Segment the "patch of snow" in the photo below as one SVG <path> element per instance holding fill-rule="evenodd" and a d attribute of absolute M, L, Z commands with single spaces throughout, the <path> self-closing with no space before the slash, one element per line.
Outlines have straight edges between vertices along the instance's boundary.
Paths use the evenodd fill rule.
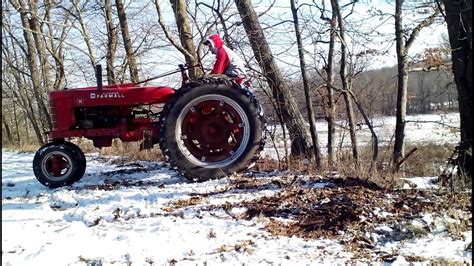
<path fill-rule="evenodd" d="M 313 183 L 309 186 L 308 187 L 314 188 L 316 189 L 323 188 L 329 185 L 331 185 L 331 183 L 327 182 L 315 182 Z"/>
<path fill-rule="evenodd" d="M 427 213 L 423 215 L 422 219 L 425 223 L 429 225 L 433 223 L 434 220 L 431 214 L 429 213 Z"/>
<path fill-rule="evenodd" d="M 379 226 L 378 226 L 374 229 L 377 231 L 386 232 L 391 233 L 389 232 L 393 232 L 393 229 L 390 227 L 386 225 L 381 225 Z"/>
<path fill-rule="evenodd" d="M 438 187 L 435 183 L 438 179 L 438 177 L 411 177 L 407 178 L 401 178 L 406 181 L 408 182 L 404 184 L 403 188 L 406 189 L 414 188 L 423 189 L 437 189 Z"/>
<path fill-rule="evenodd" d="M 323 198 L 325 199 L 321 200 L 320 204 L 325 204 L 330 202 L 332 201 L 328 198 Z"/>
<path fill-rule="evenodd" d="M 438 235 L 428 235 L 427 237 L 414 239 L 410 241 L 407 241 L 397 247 L 399 248 L 398 253 L 404 256 L 418 256 L 435 260 L 451 260 L 459 262 L 464 262 L 470 265 L 472 257 L 472 252 L 466 250 L 467 245 L 472 242 L 472 231 L 463 233 L 464 240 L 455 240 L 449 237 Z"/>
<path fill-rule="evenodd" d="M 418 220 L 414 220 L 410 223 L 415 227 L 422 228 L 424 225 L 425 224 Z"/>
<path fill-rule="evenodd" d="M 246 213 L 247 209 L 248 208 L 242 207 L 234 207 L 231 209 L 231 213 L 235 215 L 240 215 Z"/>

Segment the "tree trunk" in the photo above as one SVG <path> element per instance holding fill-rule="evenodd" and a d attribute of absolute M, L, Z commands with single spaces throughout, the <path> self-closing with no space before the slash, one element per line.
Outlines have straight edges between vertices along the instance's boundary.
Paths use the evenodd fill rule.
<path fill-rule="evenodd" d="M 348 119 L 350 133 L 352 153 L 357 167 L 359 166 L 359 156 L 357 138 L 355 132 L 355 115 L 354 115 L 352 99 L 349 94 L 351 89 L 349 84 L 347 80 L 347 70 L 348 66 L 347 59 L 347 50 L 345 38 L 345 26 L 343 18 L 341 14 L 339 5 L 337 0 L 331 0 L 332 9 L 336 14 L 339 26 L 339 37 L 341 41 L 341 59 L 340 74 L 342 85 L 342 90 L 345 102 Z"/>
<path fill-rule="evenodd" d="M 335 155 L 335 151 L 336 127 L 335 118 L 336 110 L 334 100 L 334 91 L 333 87 L 334 79 L 333 67 L 335 42 L 337 35 L 336 29 L 337 21 L 337 17 L 335 12 L 332 12 L 331 24 L 330 29 L 330 40 L 328 54 L 328 58 L 326 70 L 326 83 L 328 107 L 327 119 L 328 125 L 328 142 L 327 146 L 328 152 L 328 166 L 330 167 L 334 166 L 336 160 Z"/>
<path fill-rule="evenodd" d="M 394 170 L 397 171 L 399 170 L 397 166 L 400 161 L 404 158 L 405 150 L 405 145 L 404 141 L 405 135 L 405 122 L 406 118 L 407 96 L 408 73 L 407 68 L 407 51 L 405 47 L 403 36 L 402 11 L 403 0 L 396 0 L 395 21 L 396 50 L 397 58 L 397 68 L 398 72 L 397 83 L 397 93 L 396 116 L 395 138 L 394 147 Z"/>
<path fill-rule="evenodd" d="M 321 153 L 320 148 L 316 126 L 314 112 L 311 99 L 308 77 L 306 70 L 306 65 L 304 57 L 304 52 L 302 40 L 299 25 L 297 10 L 295 3 L 295 0 L 291 0 L 291 10 L 292 12 L 298 49 L 300 65 L 303 82 L 303 87 L 304 91 L 308 117 L 310 126 L 310 132 L 313 146 L 313 150 L 315 158 L 316 167 L 319 168 L 321 167 Z"/>
<path fill-rule="evenodd" d="M 31 17 L 29 18 L 29 22 L 32 32 L 36 48 L 37 53 L 39 58 L 41 70 L 42 70 L 42 75 L 43 85 L 40 91 L 42 96 L 46 96 L 48 92 L 52 90 L 52 84 L 50 70 L 50 66 L 47 58 L 45 45 L 43 37 L 42 30 L 40 27 L 40 22 L 38 21 L 37 4 L 35 0 L 29 0 L 29 10 L 31 13 Z M 49 118 L 48 120 L 49 125 L 51 129 L 51 123 Z"/>
<path fill-rule="evenodd" d="M 7 138 L 10 143 L 13 143 L 13 139 L 9 124 L 7 120 L 6 119 L 4 112 L 2 112 L 1 117 L 2 115 L 2 120 L 3 126 L 5 129 L 5 133 L 6 131 Z"/>
<path fill-rule="evenodd" d="M 52 90 L 58 90 L 63 88 L 66 80 L 65 74 L 64 61 L 64 45 L 68 27 L 63 27 L 61 34 L 59 38 L 52 38 L 44 36 L 45 41 L 47 44 L 46 39 L 49 39 L 49 46 L 50 47 L 46 46 L 54 60 L 55 64 L 55 80 L 52 86 Z M 54 36 L 53 23 L 51 19 L 51 13 L 52 3 L 45 4 L 45 18 L 49 36 Z M 70 13 L 66 12 L 63 23 L 65 24 L 69 23 L 69 17 Z M 58 43 L 54 42 L 57 40 Z"/>
<path fill-rule="evenodd" d="M 182 46 L 188 53 L 184 54 L 186 63 L 189 66 L 194 66 L 199 65 L 199 62 L 195 46 L 193 41 L 193 37 L 187 14 L 187 6 L 185 0 L 170 0 L 174 13 L 177 27 L 179 32 L 180 42 Z M 189 78 L 194 79 L 200 77 L 203 75 L 201 68 L 196 67 L 189 69 Z"/>
<path fill-rule="evenodd" d="M 373 126 L 362 105 L 352 91 L 348 91 L 353 100 L 364 119 L 365 123 L 368 127 L 371 133 L 372 145 L 372 152 L 373 152 L 370 170 L 368 171 L 372 173 L 376 168 L 376 164 L 378 159 L 378 138 Z"/>
<path fill-rule="evenodd" d="M 30 138 L 29 131 L 28 122 L 27 124 L 28 120 L 28 119 L 29 118 L 25 117 L 25 133 L 24 135 L 25 139 L 29 140 Z"/>
<path fill-rule="evenodd" d="M 273 56 L 265 37 L 256 13 L 252 5 L 250 0 L 235 0 L 236 5 L 257 61 L 273 93 L 278 105 L 280 105 L 283 117 L 290 133 L 293 136 L 291 148 L 291 152 L 292 156 L 300 157 L 304 156 L 311 157 L 310 146 L 310 135 L 303 117 L 290 90 L 273 58 Z"/>
<path fill-rule="evenodd" d="M 461 144 L 466 149 L 471 149 L 470 155 L 466 153 L 462 158 L 462 165 L 465 169 L 465 171 L 472 179 L 473 166 L 474 164 L 472 155 L 474 123 L 472 116 L 474 112 L 473 105 L 472 68 L 472 1 L 468 0 L 449 1 L 443 0 L 446 11 L 445 17 L 447 24 L 453 65 L 452 66 L 458 94 L 459 107 L 461 127 Z"/>
<path fill-rule="evenodd" d="M 16 114 L 16 110 L 17 109 L 13 108 L 13 113 L 15 125 L 16 130 L 17 144 L 21 144 L 21 139 L 19 127 L 18 118 Z M 27 125 L 27 120 L 25 117 L 25 125 Z"/>
<path fill-rule="evenodd" d="M 112 5 L 111 0 L 104 0 L 104 10 L 106 22 L 107 34 L 107 41 L 106 62 L 106 66 L 107 80 L 108 84 L 116 84 L 116 81 L 114 69 L 114 63 L 115 55 L 118 43 L 117 28 L 113 23 L 113 18 Z"/>
<path fill-rule="evenodd" d="M 37 54 L 39 58 L 40 65 L 38 66 L 41 71 L 37 71 L 42 73 L 41 77 L 42 83 L 40 80 L 38 91 L 39 91 L 39 95 L 43 104 L 48 101 L 47 96 L 48 92 L 52 90 L 52 85 L 49 62 L 47 58 L 46 51 L 42 30 L 39 24 L 37 10 L 37 3 L 33 0 L 29 0 L 29 12 L 31 12 L 31 16 L 29 18 L 29 25 L 32 31 L 32 34 Z M 43 115 L 43 119 L 45 119 L 47 127 L 45 129 L 48 131 L 52 129 L 52 122 L 48 110 L 45 105 L 43 110 L 46 109 Z"/>
<path fill-rule="evenodd" d="M 120 23 L 123 40 L 127 58 L 129 67 L 130 74 L 130 78 L 133 83 L 139 82 L 138 71 L 136 59 L 136 56 L 133 50 L 128 25 L 127 19 L 125 11 L 122 0 L 115 0 L 118 16 Z"/>

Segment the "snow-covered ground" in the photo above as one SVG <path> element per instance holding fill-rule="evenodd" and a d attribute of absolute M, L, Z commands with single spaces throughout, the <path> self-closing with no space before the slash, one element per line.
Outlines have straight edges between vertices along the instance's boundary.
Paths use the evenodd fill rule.
<path fill-rule="evenodd" d="M 358 257 L 341 241 L 322 238 L 310 239 L 273 235 L 267 230 L 265 217 L 254 217 L 250 219 L 238 219 L 239 215 L 246 212 L 245 208 L 233 207 L 229 209 L 214 206 L 223 206 L 228 203 L 245 202 L 274 195 L 282 190 L 281 186 L 272 185 L 250 188 L 241 188 L 232 185 L 239 176 L 200 183 L 191 183 L 161 162 L 139 162 L 117 165 L 111 157 L 104 158 L 98 154 L 87 154 L 87 172 L 80 181 L 69 187 L 49 189 L 41 185 L 34 177 L 31 166 L 34 154 L 2 150 L 2 265 L 244 265 L 317 265 L 321 264 L 332 265 L 351 263 L 389 264 L 380 260 Z M 420 257 L 430 260 L 471 264 L 472 248 L 468 247 L 472 240 L 471 231 L 461 232 L 461 237 L 453 238 L 447 233 L 451 217 L 435 218 L 428 213 L 413 221 L 413 226 L 429 224 L 433 229 L 419 238 L 389 241 L 382 239 L 383 232 L 390 233 L 393 228 L 388 225 L 380 224 L 375 230 L 380 233 L 370 236 L 375 239 L 377 252 L 395 255 L 390 264 L 399 265 L 408 265 L 409 258 Z M 434 189 L 429 177 L 408 180 L 420 189 Z M 256 178 L 276 182 L 282 179 L 285 173 L 262 173 Z M 308 184 L 312 189 L 323 189 L 329 182 Z M 374 207 L 373 215 L 391 215 Z"/>
<path fill-rule="evenodd" d="M 137 168 L 137 166 L 117 166 L 99 162 L 96 154 L 87 154 L 88 169 L 85 177 L 70 188 L 48 189 L 36 181 L 31 170 L 32 154 L 2 151 L 2 239 L 3 265 L 62 265 L 100 261 L 104 264 L 117 263 L 121 265 L 131 262 L 137 265 L 144 265 L 150 262 L 160 265 L 176 260 L 184 264 L 219 264 L 224 263 L 241 264 L 305 262 L 309 260 L 328 262 L 336 258 L 350 258 L 339 244 L 328 240 L 306 241 L 296 238 L 275 237 L 266 232 L 256 220 L 244 221 L 235 220 L 223 211 L 202 212 L 186 209 L 171 212 L 166 210 L 170 202 L 192 198 L 192 194 L 220 191 L 229 183 L 228 179 L 198 183 L 188 183 L 186 179 L 165 168 L 159 163 L 140 163 L 151 171 L 131 174 L 113 174 L 116 170 Z M 275 193 L 274 188 L 260 191 L 236 190 L 208 197 L 204 204 L 214 204 L 226 201 L 241 201 Z M 141 186 L 119 187 L 111 190 L 97 189 L 101 185 L 122 181 L 126 179 L 131 183 L 140 181 L 146 184 Z M 252 252 L 240 252 L 235 250 L 235 245 L 251 245 Z M 318 246 L 323 246 L 332 253 L 323 256 Z"/>

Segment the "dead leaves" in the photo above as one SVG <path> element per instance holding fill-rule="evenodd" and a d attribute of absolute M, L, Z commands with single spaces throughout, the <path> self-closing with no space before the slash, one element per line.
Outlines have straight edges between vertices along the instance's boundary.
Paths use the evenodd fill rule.
<path fill-rule="evenodd" d="M 246 209 L 244 214 L 232 218 L 249 220 L 255 218 L 264 222 L 268 231 L 274 235 L 295 236 L 307 239 L 325 238 L 338 239 L 345 243 L 353 250 L 373 249 L 381 238 L 387 240 L 391 239 L 399 241 L 424 235 L 430 231 L 429 224 L 416 229 L 411 222 L 416 219 L 421 219 L 423 214 L 430 213 L 441 215 L 450 209 L 461 209 L 470 212 L 470 195 L 454 196 L 438 191 L 404 190 L 389 190 L 367 181 L 354 178 L 323 180 L 330 185 L 318 186 L 300 182 L 291 182 L 291 178 L 283 178 L 280 182 L 281 191 L 272 196 L 236 203 L 227 203 L 221 206 L 211 206 L 216 209 L 230 210 L 235 207 Z M 244 188 L 268 186 L 276 184 L 275 180 L 266 184 L 242 180 L 240 182 L 234 181 L 237 187 Z M 386 224 L 392 231 L 375 233 L 377 225 Z M 463 219 L 462 225 L 472 224 L 472 218 Z M 386 256 L 386 261 L 390 261 L 394 256 Z M 457 232 L 462 230 L 458 228 L 452 229 Z"/>

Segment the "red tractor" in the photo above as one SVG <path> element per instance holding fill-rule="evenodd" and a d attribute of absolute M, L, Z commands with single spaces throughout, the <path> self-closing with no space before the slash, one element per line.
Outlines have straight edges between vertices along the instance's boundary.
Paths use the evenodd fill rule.
<path fill-rule="evenodd" d="M 33 170 L 36 177 L 43 185 L 52 188 L 69 185 L 81 179 L 85 172 L 87 162 L 81 148 L 67 140 L 77 137 L 84 137 L 92 140 L 95 147 L 101 148 L 111 146 L 113 138 L 119 138 L 122 142 L 142 141 L 140 148 L 149 149 L 157 143 L 170 166 L 192 181 L 204 181 L 223 177 L 242 170 L 257 159 L 264 145 L 264 127 L 263 110 L 247 86 L 228 78 L 220 77 L 206 77 L 189 81 L 185 70 L 190 68 L 180 65 L 180 69 L 166 74 L 182 72 L 183 84 L 179 90 L 164 86 L 138 86 L 151 79 L 135 84 L 121 84 L 102 86 L 101 66 L 96 67 L 97 86 L 62 90 L 49 92 L 49 100 L 50 112 L 53 123 L 53 128 L 49 135 L 50 142 L 41 147 L 36 153 L 33 162 Z"/>

